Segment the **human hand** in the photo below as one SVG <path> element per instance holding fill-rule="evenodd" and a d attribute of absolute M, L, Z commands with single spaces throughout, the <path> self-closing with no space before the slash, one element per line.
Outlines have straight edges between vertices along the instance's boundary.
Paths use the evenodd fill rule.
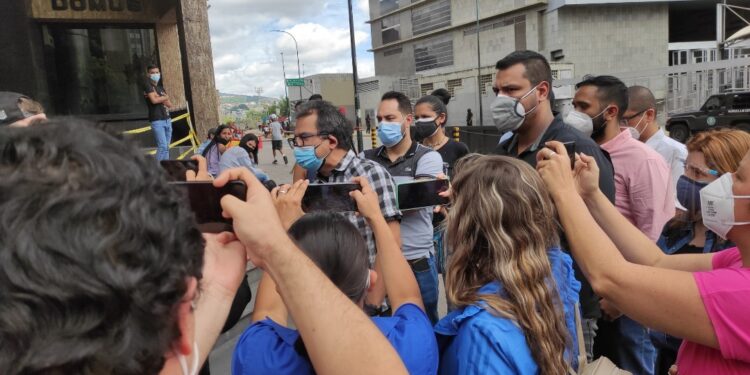
<path fill-rule="evenodd" d="M 574 173 L 579 194 L 583 197 L 589 196 L 595 193 L 599 190 L 599 169 L 594 158 L 584 154 L 580 153 L 576 155 L 576 161 Z"/>
<path fill-rule="evenodd" d="M 214 187 L 221 187 L 225 185 L 231 180 L 242 180 L 247 186 L 247 194 L 245 202 L 231 195 L 225 195 L 221 201 L 224 217 L 233 219 L 234 233 L 246 248 L 248 257 L 256 266 L 264 268 L 266 262 L 273 253 L 274 249 L 283 249 L 284 241 L 290 241 L 283 227 L 269 192 L 247 168 L 235 168 L 224 171 L 214 182 Z"/>
<path fill-rule="evenodd" d="M 434 207 L 434 213 L 436 214 L 441 213 L 445 215 L 447 215 L 448 214 L 446 205 L 439 205 Z M 445 198 L 449 198 L 451 193 L 451 187 L 449 182 L 448 190 L 447 188 L 444 192 L 439 192 L 438 195 Z M 435 177 L 439 180 L 448 180 L 448 178 L 445 174 L 441 173 Z"/>
<path fill-rule="evenodd" d="M 247 252 L 242 244 L 233 233 L 225 232 L 217 234 L 202 233 L 206 244 L 204 252 L 204 256 L 203 277 L 201 281 L 203 291 L 209 290 L 217 292 L 226 297 L 233 299 L 245 275 L 247 260 Z"/>
<path fill-rule="evenodd" d="M 677 365 L 672 365 L 668 371 L 668 375 L 678 375 L 678 369 Z"/>
<path fill-rule="evenodd" d="M 599 302 L 600 306 L 605 318 L 610 321 L 614 321 L 623 315 L 621 311 L 609 301 L 605 299 L 601 299 Z"/>
<path fill-rule="evenodd" d="M 570 166 L 570 160 L 564 145 L 556 141 L 552 141 L 545 143 L 546 147 L 537 152 L 537 169 L 554 200 L 557 200 L 572 192 L 576 192 L 576 184 Z"/>
<path fill-rule="evenodd" d="M 309 180 L 303 179 L 296 182 L 292 185 L 287 184 L 273 188 L 271 194 L 277 212 L 281 220 L 283 227 L 288 230 L 292 225 L 295 222 L 305 214 L 301 207 L 301 202 L 304 195 L 309 184 Z"/>
<path fill-rule="evenodd" d="M 186 181 L 210 181 L 214 178 L 208 173 L 207 168 L 207 161 L 203 156 L 199 155 L 195 155 L 191 157 L 192 160 L 196 160 L 198 163 L 198 171 L 186 170 Z"/>
<path fill-rule="evenodd" d="M 383 217 L 380 207 L 380 203 L 378 195 L 372 189 L 366 177 L 359 176 L 352 179 L 352 182 L 359 184 L 361 186 L 361 190 L 355 190 L 350 192 L 349 194 L 355 201 L 357 205 L 359 214 L 369 221 L 371 221 L 377 218 L 383 218 Z"/>

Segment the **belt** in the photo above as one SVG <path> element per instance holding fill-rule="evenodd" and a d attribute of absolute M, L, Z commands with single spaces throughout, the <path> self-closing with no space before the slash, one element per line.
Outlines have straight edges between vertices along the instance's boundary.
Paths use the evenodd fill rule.
<path fill-rule="evenodd" d="M 408 263 L 414 272 L 423 272 L 429 270 L 430 266 L 429 265 L 429 257 L 424 257 L 420 258 L 411 260 L 407 260 Z"/>

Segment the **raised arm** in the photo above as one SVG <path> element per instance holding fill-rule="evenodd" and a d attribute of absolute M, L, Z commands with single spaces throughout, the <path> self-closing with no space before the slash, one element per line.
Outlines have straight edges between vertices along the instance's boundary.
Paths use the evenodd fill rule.
<path fill-rule="evenodd" d="M 152 104 L 162 104 L 169 101 L 169 97 L 165 95 L 163 96 L 159 96 L 156 91 L 157 90 L 153 90 L 147 93 L 147 97 Z"/>
<path fill-rule="evenodd" d="M 268 272 L 273 279 L 302 336 L 316 372 L 330 374 L 347 374 L 356 373 L 379 374 L 385 373 L 405 374 L 406 370 L 397 353 L 371 320 L 322 273 L 294 244 L 283 229 L 268 192 L 247 169 L 234 169 L 223 172 L 214 182 L 216 186 L 223 186 L 231 179 L 242 179 L 249 186 L 246 202 L 231 196 L 222 197 L 222 205 L 226 216 L 233 219 L 236 234 L 247 250 L 251 261 Z"/>
<path fill-rule="evenodd" d="M 381 212 L 378 197 L 364 177 L 356 177 L 352 181 L 361 185 L 361 191 L 354 191 L 350 193 L 357 203 L 359 213 L 366 218 L 374 233 L 377 249 L 376 261 L 379 265 L 378 270 L 384 283 L 386 291 L 394 312 L 404 303 L 413 303 L 424 310 L 423 304 L 419 288 L 413 273 L 402 253 L 399 246 Z"/>
<path fill-rule="evenodd" d="M 692 273 L 638 265 L 626 261 L 591 215 L 577 191 L 564 146 L 558 142 L 548 142 L 549 149 L 539 151 L 537 167 L 554 200 L 574 258 L 598 295 L 612 302 L 627 315 L 646 326 L 707 346 L 718 348 L 717 338 L 706 312 Z M 578 174 L 592 172 L 586 165 L 583 172 L 580 160 L 577 166 Z M 643 242 L 639 236 L 634 242 Z"/>

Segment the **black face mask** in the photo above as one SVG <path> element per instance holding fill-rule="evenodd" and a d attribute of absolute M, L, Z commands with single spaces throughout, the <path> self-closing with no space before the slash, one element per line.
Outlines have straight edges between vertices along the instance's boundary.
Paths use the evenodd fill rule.
<path fill-rule="evenodd" d="M 230 142 L 229 141 L 221 137 L 218 137 L 217 139 L 217 143 L 224 145 L 226 145 Z"/>
<path fill-rule="evenodd" d="M 431 136 L 439 129 L 434 119 L 433 121 L 421 122 L 415 122 L 414 140 L 421 143 L 422 141 Z"/>

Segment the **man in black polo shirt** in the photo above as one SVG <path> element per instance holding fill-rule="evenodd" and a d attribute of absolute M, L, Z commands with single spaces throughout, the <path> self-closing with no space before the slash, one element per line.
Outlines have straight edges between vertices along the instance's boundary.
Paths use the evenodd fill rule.
<path fill-rule="evenodd" d="M 533 51 L 515 51 L 496 63 L 497 72 L 493 89 L 498 96 L 492 106 L 493 121 L 502 134 L 509 131 L 514 132 L 513 136 L 499 144 L 495 150 L 496 154 L 514 157 L 525 161 L 536 168 L 536 153 L 543 148 L 548 141 L 575 142 L 576 151 L 594 157 L 600 169 L 600 178 L 599 185 L 602 191 L 610 200 L 614 201 L 615 192 L 613 167 L 606 153 L 589 137 L 565 124 L 562 119 L 553 115 L 551 100 L 552 78 L 550 65 L 543 56 Z M 587 354 L 590 360 L 593 353 L 593 340 L 596 330 L 596 321 L 601 315 L 597 297 L 581 272 L 576 265 L 576 276 L 582 283 L 580 295 L 583 317 L 583 328 Z"/>
<path fill-rule="evenodd" d="M 144 94 L 148 108 L 149 121 L 151 124 L 157 147 L 156 154 L 156 160 L 162 160 L 169 159 L 169 145 L 171 141 L 172 131 L 171 119 L 169 113 L 172 104 L 162 85 L 160 69 L 154 65 L 147 66 L 148 79 L 144 86 Z"/>

